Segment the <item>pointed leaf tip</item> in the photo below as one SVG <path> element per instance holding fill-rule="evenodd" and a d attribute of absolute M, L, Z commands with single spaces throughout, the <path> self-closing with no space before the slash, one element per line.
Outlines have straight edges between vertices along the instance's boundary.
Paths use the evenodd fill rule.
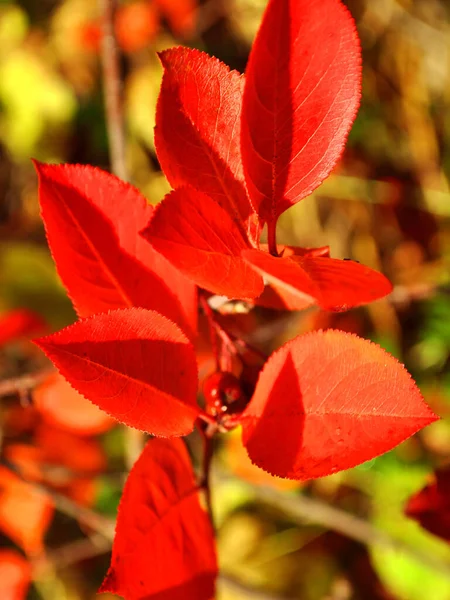
<path fill-rule="evenodd" d="M 241 145 L 245 179 L 252 204 L 263 221 L 275 221 L 281 213 L 313 191 L 330 173 L 342 153 L 347 136 L 359 106 L 361 73 L 360 46 L 353 18 L 340 0 L 270 0 L 252 49 L 246 71 L 246 82 L 243 99 Z"/>
<path fill-rule="evenodd" d="M 242 416 L 243 441 L 253 462 L 268 472 L 281 477 L 304 480 L 320 477 L 350 468 L 390 450 L 413 434 L 438 418 L 424 402 L 421 394 L 408 372 L 399 362 L 380 347 L 354 335 L 332 330 L 314 332 L 296 338 L 282 347 L 269 358 L 259 378 L 253 398 Z"/>
<path fill-rule="evenodd" d="M 276 288 L 283 290 L 289 294 L 296 296 L 307 305 L 307 300 L 314 300 L 322 309 L 332 311 L 343 311 L 375 301 L 389 294 L 392 290 L 392 284 L 384 275 L 355 261 L 335 259 L 324 256 L 297 256 L 275 257 L 265 252 L 254 249 L 246 249 L 241 254 L 243 259 Z"/>
<path fill-rule="evenodd" d="M 189 434 L 200 411 L 196 403 L 197 383 L 197 369 L 194 348 L 179 328 L 173 323 L 158 313 L 144 309 L 132 308 L 112 311 L 83 319 L 57 333 L 34 341 L 54 363 L 61 373 L 76 390 L 117 420 L 130 426 L 160 436 L 177 436 Z"/>

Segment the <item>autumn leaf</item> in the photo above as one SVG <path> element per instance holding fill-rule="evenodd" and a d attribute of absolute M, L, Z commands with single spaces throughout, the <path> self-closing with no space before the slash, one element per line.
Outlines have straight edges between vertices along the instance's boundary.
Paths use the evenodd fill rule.
<path fill-rule="evenodd" d="M 213 531 L 207 514 L 201 504 L 198 490 L 188 453 L 182 441 L 177 439 L 170 440 L 154 439 L 148 442 L 142 454 L 131 471 L 125 486 L 119 509 L 110 569 L 99 591 L 120 594 L 128 600 L 185 600 L 189 599 L 210 600 L 214 597 L 215 578 L 217 573 L 217 561 L 215 552 Z"/>
<path fill-rule="evenodd" d="M 339 0 L 270 0 L 251 51 L 246 71 L 246 81 L 243 100 L 241 144 L 243 165 L 246 183 L 253 207 L 263 221 L 274 223 L 280 214 L 313 191 L 330 173 L 342 153 L 347 136 L 356 114 L 360 97 L 361 64 L 359 43 L 354 22 L 349 12 Z"/>
<path fill-rule="evenodd" d="M 178 269 L 198 285 L 216 294 L 240 298 L 252 298 L 261 294 L 264 288 L 263 279 L 241 258 L 241 251 L 250 248 L 249 241 L 235 225 L 230 215 L 217 203 L 207 195 L 190 187 L 184 187 L 171 192 L 158 206 L 149 225 L 142 233 L 155 249 L 164 256 Z"/>
<path fill-rule="evenodd" d="M 48 241 L 58 272 L 79 315 L 85 316 L 112 309 L 136 306 L 159 311 L 185 329 L 195 329 L 196 319 L 196 298 L 195 287 L 169 264 L 155 253 L 137 234 L 151 219 L 153 210 L 137 189 L 114 176 L 91 166 L 71 165 L 47 165 L 35 162 L 39 177 L 39 198 Z"/>
<path fill-rule="evenodd" d="M 197 368 L 193 346 L 176 325 L 158 313 L 144 309 L 132 308 L 103 313 L 83 319 L 59 332 L 34 341 L 54 363 L 62 374 L 77 391 L 119 421 L 138 429 L 162 436 L 179 436 L 190 432 L 200 411 L 196 403 L 197 381 Z"/>
<path fill-rule="evenodd" d="M 253 462 L 273 475 L 302 480 L 325 476 L 352 467 L 390 450 L 419 430 L 438 418 L 424 402 L 419 390 L 408 373 L 398 361 L 378 346 L 354 335 L 332 330 L 314 332 L 298 337 L 284 345 L 269 358 L 258 380 L 254 395 L 241 418 L 243 429 L 243 442 Z"/>
<path fill-rule="evenodd" d="M 20 554 L 16 550 L 2 549 L 0 552 L 0 576 L 2 600 L 26 600 L 27 594 L 31 581 L 31 564 Z"/>
<path fill-rule="evenodd" d="M 80 394 L 58 373 L 53 373 L 32 391 L 33 404 L 43 419 L 48 423 L 80 436 L 88 436 L 100 434 L 109 430 L 116 423 L 107 414 Z"/>
<path fill-rule="evenodd" d="M 43 540 L 53 516 L 53 504 L 49 498 L 31 484 L 24 482 L 7 468 L 0 466 L 0 530 L 12 540 L 28 554 L 33 555 L 42 552 L 44 547 Z"/>
<path fill-rule="evenodd" d="M 323 310 L 341 311 L 372 302 L 385 296 L 392 291 L 392 285 L 384 275 L 354 261 L 334 259 L 329 257 L 319 256 L 299 256 L 293 255 L 279 258 L 258 250 L 244 250 L 242 254 L 243 259 L 278 290 L 288 294 L 288 303 L 290 296 L 297 296 L 300 302 L 306 305 L 313 299 Z"/>
<path fill-rule="evenodd" d="M 435 471 L 433 480 L 421 490 L 412 496 L 409 500 L 405 509 L 406 515 L 414 519 L 424 528 L 431 533 L 449 542 L 450 542 L 450 467 L 444 467 Z"/>
<path fill-rule="evenodd" d="M 211 197 L 230 215 L 235 225 L 245 236 L 248 230 L 246 223 L 253 212 L 245 188 L 240 149 L 241 108 L 244 83 L 244 77 L 218 60 L 194 49 L 174 48 L 161 53 L 160 58 L 164 68 L 164 73 L 156 112 L 155 146 L 161 166 L 169 182 L 174 188 L 189 185 Z"/>

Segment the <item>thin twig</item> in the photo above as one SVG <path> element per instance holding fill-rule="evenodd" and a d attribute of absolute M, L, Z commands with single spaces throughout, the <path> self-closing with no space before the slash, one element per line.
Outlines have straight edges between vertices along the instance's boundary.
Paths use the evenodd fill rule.
<path fill-rule="evenodd" d="M 221 588 L 234 595 L 238 593 L 240 598 L 243 595 L 250 600 L 290 600 L 284 596 L 274 595 L 274 594 L 258 590 L 251 587 L 249 585 L 230 575 L 225 573 L 221 573 L 218 578 L 218 582 Z"/>
<path fill-rule="evenodd" d="M 111 540 L 106 539 L 102 534 L 95 532 L 90 537 L 85 537 L 63 545 L 58 548 L 47 553 L 47 560 L 51 562 L 55 569 L 62 569 L 82 561 L 88 559 L 107 553 L 111 550 Z"/>
<path fill-rule="evenodd" d="M 303 495 L 295 495 L 279 492 L 272 488 L 242 482 L 245 487 L 260 500 L 275 508 L 294 521 L 302 525 L 306 523 L 314 523 L 344 535 L 368 546 L 378 546 L 393 551 L 401 552 L 406 556 L 438 571 L 450 579 L 450 562 L 444 561 L 418 549 L 403 541 L 375 527 L 368 522 L 337 507 L 332 506 L 321 500 Z M 216 476 L 219 480 L 228 478 L 220 475 Z"/>
<path fill-rule="evenodd" d="M 116 0 L 97 0 L 102 20 L 102 28 L 103 32 L 101 57 L 103 76 L 104 95 L 106 118 L 111 167 L 112 171 L 123 180 L 127 180 L 127 176 L 125 152 L 125 142 L 122 95 L 119 64 L 119 56 L 114 31 L 114 18 L 117 4 Z"/>
<path fill-rule="evenodd" d="M 0 397 L 18 395 L 21 399 L 22 397 L 44 381 L 52 374 L 56 371 L 52 369 L 47 369 L 33 374 L 29 374 L 22 376 L 5 380 L 0 382 Z"/>
<path fill-rule="evenodd" d="M 214 522 L 211 497 L 210 475 L 211 471 L 211 466 L 214 450 L 214 436 L 217 430 L 217 426 L 216 423 L 206 425 L 199 421 L 198 428 L 203 440 L 203 456 L 199 487 L 204 491 L 208 513 L 212 524 L 214 527 Z"/>

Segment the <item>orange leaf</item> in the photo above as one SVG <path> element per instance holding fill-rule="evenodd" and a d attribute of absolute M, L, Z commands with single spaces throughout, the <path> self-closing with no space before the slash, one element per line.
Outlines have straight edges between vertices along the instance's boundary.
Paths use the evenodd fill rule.
<path fill-rule="evenodd" d="M 33 402 L 43 419 L 51 425 L 54 425 L 74 434 L 85 436 L 89 436 L 103 433 L 115 425 L 114 420 L 70 386 L 68 382 L 60 375 L 56 373 L 49 376 L 47 380 L 35 388 L 33 392 Z"/>
<path fill-rule="evenodd" d="M 1 600 L 26 600 L 28 590 L 31 580 L 31 568 L 30 564 L 24 557 L 14 550 L 4 549 L 0 551 L 0 574 Z"/>
<path fill-rule="evenodd" d="M 50 499 L 32 485 L 22 481 L 10 471 L 4 467 L 0 466 L 0 529 L 28 554 L 35 554 L 43 551 L 43 539 L 53 517 L 53 505 Z"/>

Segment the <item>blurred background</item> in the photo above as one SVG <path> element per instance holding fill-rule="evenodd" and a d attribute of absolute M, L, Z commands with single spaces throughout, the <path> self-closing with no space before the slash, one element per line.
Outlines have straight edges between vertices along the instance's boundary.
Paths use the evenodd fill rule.
<path fill-rule="evenodd" d="M 254 598 L 320 600 L 450 600 L 450 548 L 404 515 L 406 500 L 429 481 L 434 468 L 448 464 L 450 450 L 450 3 L 446 0 L 348 0 L 362 41 L 364 74 L 362 104 L 345 153 L 336 171 L 312 196 L 283 215 L 278 234 L 279 242 L 304 246 L 330 245 L 333 257 L 350 257 L 384 272 L 395 285 L 391 296 L 366 308 L 340 314 L 326 314 L 316 309 L 293 314 L 259 310 L 235 325 L 250 333 L 252 342 L 269 351 L 302 332 L 329 326 L 353 332 L 378 342 L 406 364 L 433 410 L 443 418 L 392 452 L 353 470 L 299 486 L 272 478 L 251 466 L 236 434 L 229 434 L 218 446 L 213 490 L 222 573 L 217 597 L 223 600 Z M 101 34 L 98 6 L 93 0 L 0 0 L 0 379 L 6 381 L 46 369 L 44 358 L 27 340 L 33 335 L 60 328 L 76 318 L 55 272 L 39 214 L 36 177 L 30 158 L 51 162 L 87 163 L 109 169 L 99 53 Z M 70 391 L 45 375 L 30 383 L 25 380 L 20 397 L 1 388 L 0 430 L 3 450 L 0 465 L 0 599 L 92 600 L 107 568 L 109 542 L 98 532 L 113 521 L 126 469 L 127 444 L 123 431 L 97 414 L 75 425 L 67 398 L 67 412 L 59 414 L 55 402 Z M 243 72 L 266 0 L 123 0 L 117 12 L 115 26 L 121 53 L 129 178 L 155 204 L 170 188 L 160 171 L 153 144 L 154 112 L 162 72 L 155 52 L 180 43 L 202 49 Z M 19 464 L 33 488 L 10 478 L 10 463 Z M 2 588 L 12 573 L 22 582 L 11 597 Z M 353 513 L 354 520 L 346 521 L 342 511 Z"/>

